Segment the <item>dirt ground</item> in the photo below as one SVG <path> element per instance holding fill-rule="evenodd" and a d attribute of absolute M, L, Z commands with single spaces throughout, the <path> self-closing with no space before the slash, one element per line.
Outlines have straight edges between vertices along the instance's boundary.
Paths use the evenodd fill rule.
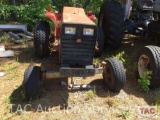
<path fill-rule="evenodd" d="M 22 88 L 23 76 L 25 70 L 28 66 L 35 65 L 41 66 L 43 70 L 53 70 L 59 68 L 58 53 L 52 53 L 49 58 L 42 59 L 38 59 L 34 56 L 33 47 L 33 42 L 31 41 L 27 43 L 19 44 L 15 44 L 11 42 L 3 41 L 0 45 L 5 45 L 7 50 L 13 50 L 16 56 L 12 58 L 0 58 L 0 72 L 5 72 L 5 76 L 0 78 L 0 120 L 9 120 L 11 119 L 16 120 L 20 119 L 25 120 L 58 120 L 56 119 L 65 120 L 95 120 L 99 119 L 106 120 L 119 120 L 123 119 L 136 120 L 140 119 L 138 113 L 138 106 L 155 106 L 159 108 L 158 99 L 160 96 L 160 90 L 152 90 L 147 93 L 142 92 L 139 87 L 135 73 L 136 67 L 136 63 L 135 63 L 137 51 L 142 47 L 146 45 L 152 45 L 157 44 L 155 40 L 143 40 L 138 37 L 130 35 L 126 35 L 123 41 L 122 45 L 119 49 L 112 51 L 106 50 L 103 55 L 100 61 L 104 60 L 110 56 L 115 56 L 118 54 L 123 54 L 119 59 L 124 59 L 123 63 L 125 67 L 127 77 L 126 82 L 125 88 L 119 92 L 121 93 L 114 93 L 103 89 L 104 83 L 103 85 L 102 75 L 96 75 L 92 77 L 85 78 L 73 78 L 77 84 L 91 84 L 95 86 L 95 89 L 87 89 L 83 90 L 77 89 L 71 89 L 67 86 L 63 88 L 60 84 L 62 80 L 69 85 L 71 78 L 63 78 L 47 80 L 44 80 L 43 93 L 42 98 L 32 101 L 25 101 L 24 97 L 24 93 Z M 143 118 L 141 119 L 156 120 L 160 120 L 160 110 L 157 109 L 156 117 L 152 118 Z"/>

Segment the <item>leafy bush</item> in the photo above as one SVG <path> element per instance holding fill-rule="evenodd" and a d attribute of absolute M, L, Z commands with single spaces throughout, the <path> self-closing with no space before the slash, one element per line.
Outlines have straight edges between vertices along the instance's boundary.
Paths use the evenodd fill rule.
<path fill-rule="evenodd" d="M 47 6 L 53 6 L 52 0 L 28 0 L 28 4 L 23 4 L 25 3 L 21 0 L 15 1 L 17 0 L 10 0 L 14 5 L 9 4 L 8 0 L 0 0 L 1 7 L 0 8 L 0 23 L 8 23 L 14 21 L 16 21 L 17 23 L 17 20 L 14 19 L 12 14 L 14 10 L 14 13 L 18 19 L 19 24 L 20 23 L 25 24 L 27 24 L 31 29 L 35 23 L 40 20 L 45 20 L 44 14 Z M 100 6 L 104 0 L 101 0 L 97 1 L 91 0 L 91 4 L 86 8 L 86 12 L 88 10 L 92 10 L 95 12 L 93 13 L 98 13 L 100 8 Z M 78 2 L 83 4 L 87 1 L 85 0 L 79 0 L 81 1 L 73 0 L 56 0 L 57 2 L 61 6 L 61 10 L 64 4 L 68 2 Z M 55 11 L 59 10 L 58 9 L 54 7 Z"/>
<path fill-rule="evenodd" d="M 145 92 L 149 92 L 150 89 L 149 88 L 151 78 L 152 72 L 153 71 L 146 71 L 148 72 L 144 72 L 140 77 L 140 79 L 138 79 L 138 83 L 140 84 L 140 90 Z"/>
<path fill-rule="evenodd" d="M 33 26 L 37 21 L 47 19 L 44 16 L 45 10 L 46 12 L 46 7 L 49 5 L 51 5 L 51 1 L 49 0 L 44 0 L 46 1 L 42 0 L 35 0 L 35 2 L 32 1 L 34 0 L 29 0 L 28 4 L 21 4 L 21 2 L 18 6 L 17 4 L 15 5 L 10 5 L 10 4 L 6 2 L 2 2 L 2 0 L 0 2 L 2 4 L 0 8 L 0 23 L 4 23 L 3 21 L 9 22 L 16 21 L 13 18 L 12 14 L 11 14 L 14 10 L 14 14 L 15 13 L 19 23 L 26 24 L 31 28 L 33 27 Z"/>
<path fill-rule="evenodd" d="M 15 21 L 20 23 L 23 24 L 27 24 L 29 28 L 33 28 L 34 25 L 37 21 L 42 20 L 46 20 L 46 18 L 44 16 L 45 11 L 47 6 L 53 6 L 52 0 L 0 0 L 1 7 L 0 8 L 0 24 L 8 23 L 11 22 Z M 91 11 L 95 12 L 93 13 L 98 15 L 100 8 L 102 4 L 105 0 L 89 0 L 91 1 L 90 3 L 85 10 L 86 12 L 89 10 L 93 10 Z M 61 8 L 61 10 L 65 3 L 70 2 L 77 2 L 82 3 L 83 6 L 87 0 L 56 0 L 59 5 L 60 5 Z M 133 10 L 135 11 L 137 1 L 135 0 L 133 0 Z M 54 9 L 56 11 L 58 10 L 55 6 Z M 16 18 L 18 19 L 15 19 Z"/>

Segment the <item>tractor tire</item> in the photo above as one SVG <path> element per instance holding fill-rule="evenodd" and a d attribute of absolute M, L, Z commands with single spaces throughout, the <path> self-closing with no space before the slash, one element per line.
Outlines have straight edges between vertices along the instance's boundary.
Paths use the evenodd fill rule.
<path fill-rule="evenodd" d="M 48 57 L 50 53 L 49 41 L 50 29 L 49 23 L 45 21 L 41 21 L 37 23 L 35 27 L 34 34 L 34 41 L 35 55 L 39 58 Z"/>
<path fill-rule="evenodd" d="M 126 76 L 123 65 L 122 64 L 118 59 L 114 58 L 108 58 L 110 59 L 106 60 L 106 65 L 104 65 L 103 70 L 103 79 L 105 83 L 105 88 L 107 87 L 110 91 L 117 92 L 118 92 L 122 89 L 123 89 L 126 82 Z"/>
<path fill-rule="evenodd" d="M 41 86 L 41 80 L 40 75 L 41 77 L 41 71 L 40 67 L 36 66 L 32 66 L 28 67 L 25 71 L 24 75 L 24 79 L 23 83 L 25 95 L 26 100 L 31 100 L 39 98 L 41 94 L 41 88 L 40 90 Z"/>
<path fill-rule="evenodd" d="M 98 21 L 98 25 L 102 27 L 104 34 L 105 47 L 109 49 L 114 49 L 120 46 L 122 42 L 123 37 L 125 28 L 125 24 L 124 17 L 125 11 L 123 6 L 122 8 L 122 6 L 119 2 L 115 1 L 107 1 L 103 3 L 100 9 Z"/>
<path fill-rule="evenodd" d="M 138 77 L 140 77 L 143 73 L 144 72 L 148 71 L 152 71 L 151 79 L 149 88 L 152 89 L 154 89 L 160 87 L 160 47 L 154 46 L 149 45 L 151 46 L 146 46 L 140 49 L 137 55 L 137 65 Z"/>
<path fill-rule="evenodd" d="M 102 28 L 99 26 L 97 26 L 97 32 L 98 34 L 96 44 L 96 48 L 98 48 L 98 50 L 95 50 L 95 54 L 94 57 L 96 58 L 101 57 L 104 47 L 104 36 Z"/>

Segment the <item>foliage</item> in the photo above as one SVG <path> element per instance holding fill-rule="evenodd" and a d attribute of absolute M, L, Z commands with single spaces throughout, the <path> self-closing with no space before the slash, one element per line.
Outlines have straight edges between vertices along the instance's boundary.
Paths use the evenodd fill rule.
<path fill-rule="evenodd" d="M 150 90 L 149 87 L 152 73 L 152 71 L 146 71 L 148 72 L 143 72 L 141 76 L 140 75 L 140 79 L 138 79 L 138 83 L 140 84 L 140 90 L 146 92 L 148 92 Z"/>
<path fill-rule="evenodd" d="M 32 1 L 33 0 L 29 0 L 29 3 L 27 4 L 14 5 L 10 5 L 6 2 L 3 2 L 1 7 L 0 10 L 0 20 L 1 18 L 0 22 L 2 23 L 2 21 L 11 22 L 13 21 L 18 22 L 23 24 L 27 24 L 29 27 L 33 27 L 33 26 L 36 22 L 40 20 L 44 20 L 45 19 L 44 14 L 46 10 L 45 8 L 52 3 L 51 2 L 50 0 L 43 1 L 45 0 L 39 0 L 41 1 L 36 0 L 34 4 Z M 17 19 L 18 17 L 18 21 L 17 21 L 14 19 L 12 14 L 11 14 L 14 10 L 14 14 L 15 12 Z"/>
<path fill-rule="evenodd" d="M 159 95 L 156 99 L 156 104 L 155 105 L 158 111 L 159 109 L 160 111 L 160 97 Z"/>
<path fill-rule="evenodd" d="M 94 97 L 96 93 L 95 87 L 94 85 L 94 90 L 89 90 L 87 93 L 87 99 L 93 99 L 93 97 Z"/>
<path fill-rule="evenodd" d="M 94 95 L 94 93 L 91 89 L 89 92 L 88 90 L 87 97 L 88 99 L 92 99 Z"/>
<path fill-rule="evenodd" d="M 114 51 L 109 52 L 108 56 L 107 57 L 107 58 L 114 57 L 118 59 L 124 64 L 126 63 L 126 61 L 124 57 L 126 56 L 125 51 L 120 51 L 119 53 L 119 49 Z"/>
<path fill-rule="evenodd" d="M 121 112 L 123 120 L 124 119 L 128 119 L 130 115 L 130 114 L 129 110 L 122 110 Z"/>
<path fill-rule="evenodd" d="M 51 5 L 55 12 L 58 12 L 58 8 L 57 8 L 54 6 L 53 5 L 52 0 L 26 0 L 28 1 L 27 5 L 25 2 L 19 0 L 19 1 L 14 0 L 10 0 L 9 1 L 13 1 L 11 2 L 15 4 L 14 5 L 9 4 L 9 3 L 8 0 L 4 0 L 0 0 L 1 7 L 0 8 L 0 23 L 2 24 L 6 23 L 13 22 L 13 21 L 18 22 L 22 24 L 26 24 L 30 27 L 28 28 L 33 28 L 34 24 L 38 21 L 43 20 L 49 20 L 43 16 L 46 11 L 46 7 Z M 98 14 L 100 7 L 100 6 L 104 0 L 97 1 L 93 0 L 91 0 L 91 4 L 86 8 L 86 12 L 88 10 L 93 10 L 94 12 L 94 13 Z M 87 0 L 79 0 L 81 1 L 75 0 L 56 0 L 62 10 L 62 7 L 68 2 L 77 2 L 82 3 L 83 6 Z M 15 15 L 16 17 L 18 19 L 15 19 Z"/>
<path fill-rule="evenodd" d="M 0 8 L 0 24 L 3 24 L 11 22 L 18 22 L 22 24 L 26 24 L 30 27 L 28 28 L 33 28 L 34 24 L 38 21 L 42 20 L 46 20 L 45 16 L 44 18 L 44 14 L 46 11 L 46 7 L 49 6 L 53 6 L 51 7 L 55 10 L 54 11 L 58 12 L 58 8 L 57 8 L 53 5 L 52 0 L 0 0 L 1 7 Z M 87 14 L 88 9 L 89 10 L 91 10 L 98 16 L 99 11 L 102 4 L 105 0 L 90 0 L 90 3 L 85 10 Z M 77 2 L 82 4 L 83 5 L 85 4 L 87 0 L 56 0 L 59 5 L 61 10 L 62 10 L 63 6 L 68 2 Z M 133 0 L 133 11 L 135 11 L 137 1 L 135 0 Z"/>
<path fill-rule="evenodd" d="M 121 52 L 117 54 L 116 55 L 115 57 L 121 61 L 123 63 L 125 63 L 125 59 L 123 57 L 125 53 L 123 50 L 122 52 Z"/>

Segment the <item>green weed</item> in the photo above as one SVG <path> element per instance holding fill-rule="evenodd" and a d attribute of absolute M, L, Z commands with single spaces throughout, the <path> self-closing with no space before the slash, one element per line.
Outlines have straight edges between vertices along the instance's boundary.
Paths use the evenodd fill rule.
<path fill-rule="evenodd" d="M 93 97 L 94 97 L 96 93 L 95 89 L 93 90 L 89 90 L 87 94 L 87 99 L 93 99 Z"/>
<path fill-rule="evenodd" d="M 114 56 L 121 61 L 123 63 L 127 62 L 125 61 L 124 56 L 125 52 L 123 51 L 119 53 Z"/>
<path fill-rule="evenodd" d="M 118 59 L 124 64 L 126 61 L 124 58 L 125 52 L 124 51 L 120 52 L 119 53 L 116 49 L 116 51 L 110 52 L 110 53 L 107 57 L 107 58 L 114 57 Z M 118 53 L 117 54 L 117 52 L 118 52 Z"/>
<path fill-rule="evenodd" d="M 128 119 L 130 115 L 130 114 L 129 110 L 122 110 L 121 113 L 122 118 L 124 119 Z"/>
<path fill-rule="evenodd" d="M 9 42 L 8 35 L 9 34 L 5 33 L 1 36 L 1 41 L 5 43 L 8 43 Z"/>
<path fill-rule="evenodd" d="M 150 89 L 149 88 L 151 78 L 152 72 L 153 71 L 146 71 L 148 72 L 144 72 L 140 77 L 140 79 L 138 79 L 138 83 L 140 84 L 140 90 L 145 92 L 149 92 Z"/>

